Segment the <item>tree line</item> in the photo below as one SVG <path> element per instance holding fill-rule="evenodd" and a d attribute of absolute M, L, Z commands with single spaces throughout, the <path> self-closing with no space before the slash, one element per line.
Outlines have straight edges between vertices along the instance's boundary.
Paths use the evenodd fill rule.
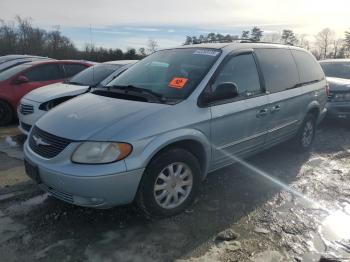
<path fill-rule="evenodd" d="M 270 33 L 264 34 L 264 31 L 260 28 L 255 26 L 250 30 L 246 30 L 242 31 L 241 35 L 232 35 L 228 34 L 224 35 L 217 33 L 210 33 L 206 35 L 192 36 L 187 36 L 183 45 L 207 43 L 230 42 L 234 42 L 240 40 L 250 42 L 266 42 L 283 44 L 302 47 L 310 51 L 317 59 L 340 58 L 345 58 L 350 57 L 350 31 L 346 31 L 343 37 L 337 37 L 335 32 L 328 28 L 326 28 L 314 35 L 296 34 L 293 30 L 287 29 L 282 30 L 280 33 Z"/>
<path fill-rule="evenodd" d="M 158 49 L 158 42 L 150 38 L 146 44 L 146 48 L 139 48 L 138 50 L 131 48 L 125 51 L 118 48 L 109 48 L 97 47 L 92 43 L 86 44 L 83 50 L 79 50 L 71 40 L 60 32 L 59 26 L 56 26 L 53 30 L 49 31 L 33 26 L 31 19 L 17 16 L 14 21 L 6 22 L 0 19 L 0 56 L 10 54 L 26 54 L 43 56 L 58 59 L 81 59 L 99 62 L 128 59 L 138 59 L 142 58 Z M 285 29 L 280 32 L 272 33 L 266 33 L 260 28 L 256 26 L 249 30 L 242 31 L 240 35 L 222 34 L 213 32 L 206 35 L 192 36 L 187 36 L 183 45 L 206 43 L 225 42 L 233 42 L 239 40 L 244 40 L 252 42 L 268 42 L 285 44 L 303 47 L 313 53 L 317 59 L 338 58 L 343 58 L 350 57 L 350 31 L 346 31 L 342 37 L 337 37 L 333 30 L 326 28 L 314 35 L 296 34 L 293 30 Z"/>
<path fill-rule="evenodd" d="M 6 22 L 0 19 L 0 56 L 11 54 L 22 54 L 35 55 L 59 59 L 80 59 L 99 62 L 128 59 L 139 59 L 143 57 L 147 54 L 147 50 L 144 47 L 137 51 L 133 47 L 124 52 L 120 49 L 116 48 L 115 49 L 109 48 L 97 47 L 92 44 L 86 44 L 83 50 L 79 50 L 70 39 L 62 34 L 59 27 L 55 27 L 51 32 L 32 25 L 31 19 L 25 18 L 26 19 L 17 16 L 14 21 Z"/>

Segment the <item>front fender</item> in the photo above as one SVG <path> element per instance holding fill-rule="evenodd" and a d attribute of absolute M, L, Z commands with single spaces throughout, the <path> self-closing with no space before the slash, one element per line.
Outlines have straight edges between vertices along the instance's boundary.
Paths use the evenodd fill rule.
<path fill-rule="evenodd" d="M 205 174 L 208 169 L 211 157 L 211 146 L 207 136 L 202 132 L 198 130 L 189 128 L 187 129 L 181 129 L 175 130 L 143 140 L 133 143 L 133 151 L 131 155 L 125 159 L 125 162 L 128 170 L 131 170 L 141 168 L 145 168 L 151 160 L 159 151 L 168 146 L 174 143 L 186 140 L 192 140 L 197 142 L 201 144 L 205 152 L 206 157 L 205 170 Z"/>

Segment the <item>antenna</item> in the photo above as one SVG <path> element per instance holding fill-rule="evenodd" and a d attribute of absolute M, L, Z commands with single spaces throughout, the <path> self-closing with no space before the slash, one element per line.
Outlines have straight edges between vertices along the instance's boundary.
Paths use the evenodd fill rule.
<path fill-rule="evenodd" d="M 93 45 L 92 34 L 92 27 L 90 23 L 90 52 L 92 52 Z M 94 74 L 94 64 L 92 67 L 92 77 L 93 83 L 95 79 Z"/>

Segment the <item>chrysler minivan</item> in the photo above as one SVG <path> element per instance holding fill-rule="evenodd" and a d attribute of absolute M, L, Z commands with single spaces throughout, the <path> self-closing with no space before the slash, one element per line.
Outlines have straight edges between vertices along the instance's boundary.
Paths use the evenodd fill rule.
<path fill-rule="evenodd" d="M 293 140 L 292 144 L 301 151 L 311 148 L 317 124 L 325 115 L 327 81 L 320 66 L 311 54 L 300 48 L 273 44 L 253 43 L 227 43 L 186 46 L 158 51 L 142 60 L 108 84 L 106 88 L 97 89 L 54 108 L 35 124 L 24 147 L 26 172 L 43 189 L 63 201 L 86 207 L 105 208 L 136 202 L 143 211 L 152 216 L 169 216 L 179 213 L 189 206 L 194 199 L 202 181 L 208 173 L 233 163 L 239 159 L 249 156 L 287 140 Z"/>

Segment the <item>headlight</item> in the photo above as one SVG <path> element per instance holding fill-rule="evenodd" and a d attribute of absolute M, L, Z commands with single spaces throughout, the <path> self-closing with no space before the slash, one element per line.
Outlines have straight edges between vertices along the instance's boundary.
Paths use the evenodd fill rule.
<path fill-rule="evenodd" d="M 83 142 L 75 151 L 72 156 L 72 162 L 84 164 L 103 164 L 115 162 L 123 159 L 127 157 L 131 153 L 132 149 L 131 145 L 126 143 L 106 142 Z"/>
<path fill-rule="evenodd" d="M 55 99 L 42 103 L 39 107 L 39 109 L 44 111 L 48 111 L 60 104 L 75 97 L 76 96 L 65 96 L 67 97 L 62 97 Z"/>
<path fill-rule="evenodd" d="M 41 110 L 48 111 L 52 109 L 52 108 L 56 106 L 56 104 L 54 100 L 52 101 L 46 102 L 40 105 L 39 108 Z"/>

